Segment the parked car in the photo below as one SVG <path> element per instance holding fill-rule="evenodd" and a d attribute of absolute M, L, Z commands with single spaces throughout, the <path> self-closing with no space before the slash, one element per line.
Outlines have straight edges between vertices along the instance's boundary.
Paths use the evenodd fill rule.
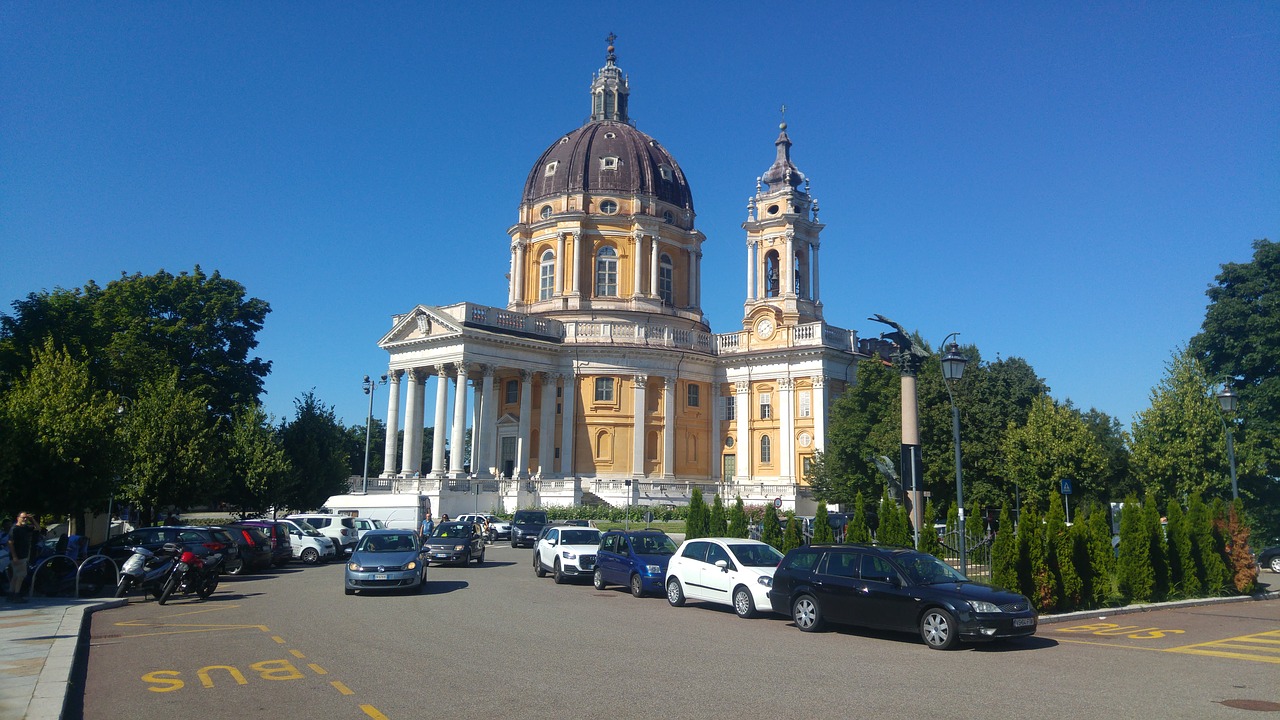
<path fill-rule="evenodd" d="M 1260 568 L 1267 569 L 1275 573 L 1280 573 L 1280 545 L 1265 548 L 1257 554 L 1257 560 Z"/>
<path fill-rule="evenodd" d="M 626 585 L 635 597 L 641 597 L 647 593 L 661 593 L 665 586 L 665 575 L 670 558 L 675 554 L 677 547 L 674 541 L 662 531 L 611 531 L 603 534 L 598 551 L 593 578 L 595 589 L 604 589 L 608 584 Z"/>
<path fill-rule="evenodd" d="M 570 577 L 589 576 L 594 573 L 596 558 L 601 539 L 601 533 L 598 529 L 562 526 L 553 526 L 548 529 L 535 546 L 533 562 L 535 573 L 538 577 L 545 577 L 548 572 L 553 573 L 556 584 L 565 583 Z"/>
<path fill-rule="evenodd" d="M 419 589 L 425 587 L 428 563 L 426 549 L 419 541 L 415 531 L 403 529 L 379 529 L 370 529 L 362 536 L 347 563 L 344 573 L 344 584 L 345 594 L 350 595 L 362 590 Z"/>
<path fill-rule="evenodd" d="M 952 649 L 960 641 L 984 641 L 1034 635 L 1039 618 L 1027 597 L 971 581 L 943 561 L 914 549 L 864 545 L 818 545 L 796 548 L 787 554 L 774 576 L 770 599 L 775 608 L 788 609 L 798 629 L 809 632 L 818 631 L 830 622 L 917 633 L 931 649 Z"/>
<path fill-rule="evenodd" d="M 480 526 L 470 522 L 451 521 L 438 524 L 431 535 L 425 539 L 428 553 L 427 557 L 429 562 L 446 563 L 465 565 L 473 560 L 483 565 L 486 548 L 484 534 Z"/>
<path fill-rule="evenodd" d="M 539 510 L 517 510 L 514 514 L 511 524 L 511 547 L 523 546 L 534 547 L 540 533 L 548 524 L 547 512 Z"/>
<path fill-rule="evenodd" d="M 358 533 L 358 539 L 363 537 L 368 531 L 376 529 L 383 529 L 385 526 L 381 520 L 374 518 L 353 517 L 352 521 Z"/>
<path fill-rule="evenodd" d="M 230 526 L 213 527 L 209 529 L 216 533 L 225 533 L 238 549 L 235 557 L 228 556 L 224 561 L 226 572 L 231 575 L 238 575 L 255 572 L 271 567 L 273 558 L 270 540 L 260 528 L 245 526 Z"/>
<path fill-rule="evenodd" d="M 321 533 L 304 520 L 285 519 L 279 520 L 288 527 L 294 557 L 309 565 L 337 558 L 337 547 L 333 540 Z"/>
<path fill-rule="evenodd" d="M 295 556 L 291 540 L 290 525 L 278 520 L 262 519 L 236 521 L 227 526 L 231 528 L 240 527 L 247 527 L 256 528 L 265 534 L 270 542 L 272 558 L 272 564 L 277 567 L 287 565 Z"/>
<path fill-rule="evenodd" d="M 315 513 L 299 513 L 289 515 L 285 519 L 303 520 L 320 532 L 333 540 L 337 551 L 344 555 L 349 554 L 354 548 L 359 538 L 359 534 L 356 528 L 352 517 L 343 515 Z"/>
<path fill-rule="evenodd" d="M 477 517 L 483 519 L 490 543 L 500 540 L 510 540 L 512 532 L 512 526 L 510 522 L 504 520 L 496 515 L 488 513 L 483 513 Z M 461 520 L 469 518 L 472 516 L 464 515 L 457 518 Z"/>
<path fill-rule="evenodd" d="M 91 555 L 100 554 L 110 557 L 118 563 L 122 563 L 133 554 L 130 548 L 140 546 L 154 552 L 168 543 L 176 543 L 201 557 L 225 550 L 230 538 L 218 539 L 207 527 L 189 526 L 157 526 L 137 529 L 112 538 L 88 549 Z"/>
<path fill-rule="evenodd" d="M 667 599 L 673 607 L 683 606 L 687 600 L 700 600 L 731 606 L 740 617 L 749 618 L 760 612 L 772 612 L 768 594 L 772 579 L 782 554 L 768 544 L 755 540 L 736 538 L 699 538 L 683 542 L 668 564 L 666 576 Z"/>

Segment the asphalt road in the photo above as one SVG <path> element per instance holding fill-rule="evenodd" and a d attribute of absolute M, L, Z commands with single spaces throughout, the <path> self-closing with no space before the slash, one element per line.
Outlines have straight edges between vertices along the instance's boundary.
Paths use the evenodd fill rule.
<path fill-rule="evenodd" d="M 264 717 L 347 718 L 655 718 L 887 717 L 1242 718 L 1243 707 L 1280 709 L 1280 601 L 1251 602 L 1043 624 L 1035 638 L 944 653 L 928 650 L 916 637 L 852 630 L 805 635 L 780 616 L 742 620 L 729 609 L 695 604 L 676 610 L 660 597 L 636 599 L 620 588 L 598 592 L 588 584 L 560 585 L 533 575 L 530 550 L 491 545 L 484 567 L 429 568 L 429 589 L 420 595 L 344 596 L 341 565 L 299 567 L 247 578 L 228 578 L 208 601 L 144 602 L 94 614 L 82 712 L 89 720 Z"/>

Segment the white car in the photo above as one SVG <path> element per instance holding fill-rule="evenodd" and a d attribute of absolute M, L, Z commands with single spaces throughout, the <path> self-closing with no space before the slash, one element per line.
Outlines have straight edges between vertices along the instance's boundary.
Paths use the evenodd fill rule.
<path fill-rule="evenodd" d="M 511 536 L 511 524 L 495 515 L 486 513 L 466 514 L 458 516 L 457 520 L 480 525 L 484 530 L 487 542 L 491 543 L 497 540 L 509 540 Z"/>
<path fill-rule="evenodd" d="M 783 556 L 780 552 L 768 544 L 755 540 L 736 538 L 699 538 L 683 542 L 670 561 L 666 573 L 667 599 L 672 606 L 681 607 L 688 600 L 698 600 L 731 606 L 740 617 L 749 618 L 760 612 L 772 612 L 772 606 L 768 596 L 774 573 Z"/>
<path fill-rule="evenodd" d="M 298 559 L 307 564 L 311 564 L 336 558 L 337 552 L 334 542 L 306 522 L 293 520 L 285 518 L 274 521 L 285 524 L 289 528 L 290 540 L 294 559 Z"/>
<path fill-rule="evenodd" d="M 321 533 L 332 539 L 339 553 L 347 555 L 354 550 L 359 536 L 352 517 L 334 514 L 314 513 L 297 513 L 289 515 L 286 519 L 302 520 L 308 523 Z"/>
<path fill-rule="evenodd" d="M 548 572 L 553 573 L 556 584 L 564 583 L 571 577 L 589 577 L 593 574 L 598 550 L 602 534 L 598 529 L 567 526 L 547 528 L 535 545 L 533 563 L 535 572 L 538 577 L 545 577 Z"/>
<path fill-rule="evenodd" d="M 379 529 L 383 529 L 386 527 L 381 520 L 374 518 L 353 517 L 352 521 L 358 533 L 358 538 L 362 538 L 368 530 Z"/>

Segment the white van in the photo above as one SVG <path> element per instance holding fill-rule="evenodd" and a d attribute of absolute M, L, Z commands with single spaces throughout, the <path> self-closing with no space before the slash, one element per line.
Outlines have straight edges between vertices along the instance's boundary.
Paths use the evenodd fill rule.
<path fill-rule="evenodd" d="M 426 515 L 432 509 L 430 496 L 410 493 L 372 493 L 370 494 L 348 494 L 331 496 L 325 503 L 322 512 L 342 515 L 380 520 L 385 527 L 418 531 Z"/>
<path fill-rule="evenodd" d="M 354 549 L 357 543 L 359 534 L 355 527 L 351 516 L 346 515 L 319 513 L 298 513 L 289 515 L 287 519 L 304 520 L 320 532 L 333 540 L 340 554 L 350 554 Z"/>
<path fill-rule="evenodd" d="M 273 522 L 282 523 L 288 527 L 293 554 L 294 558 L 308 564 L 331 560 L 337 558 L 337 551 L 334 542 L 304 521 L 296 521 L 288 519 L 278 519 Z"/>

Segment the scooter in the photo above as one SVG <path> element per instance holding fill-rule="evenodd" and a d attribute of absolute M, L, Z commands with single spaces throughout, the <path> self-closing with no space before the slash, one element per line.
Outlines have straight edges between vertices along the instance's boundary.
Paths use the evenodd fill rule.
<path fill-rule="evenodd" d="M 223 555 L 216 552 L 202 559 L 192 551 L 183 551 L 167 577 L 158 599 L 159 605 L 164 605 L 174 593 L 184 594 L 195 593 L 202 599 L 208 598 L 217 588 L 223 564 Z"/>
<path fill-rule="evenodd" d="M 143 589 L 145 594 L 160 595 L 165 582 L 175 564 L 175 559 L 183 552 L 181 546 L 174 543 L 166 543 L 157 554 L 141 546 L 130 548 L 132 554 L 122 566 L 114 597 L 123 599 L 132 588 L 139 587 Z"/>

